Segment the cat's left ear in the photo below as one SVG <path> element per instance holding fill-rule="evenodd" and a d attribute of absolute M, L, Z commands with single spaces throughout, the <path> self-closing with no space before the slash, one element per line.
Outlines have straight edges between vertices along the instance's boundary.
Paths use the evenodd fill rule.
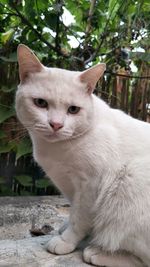
<path fill-rule="evenodd" d="M 24 44 L 20 44 L 17 49 L 17 53 L 19 68 L 19 74 L 20 80 L 22 83 L 26 81 L 26 77 L 27 79 L 29 77 L 31 73 L 41 72 L 44 66 L 42 64 L 32 51 L 26 46 Z"/>
<path fill-rule="evenodd" d="M 104 63 L 102 63 L 97 65 L 93 67 L 92 67 L 89 69 L 82 72 L 79 77 L 80 81 L 86 84 L 87 84 L 87 90 L 90 95 L 94 90 L 96 85 L 96 84 L 100 78 L 103 74 L 106 69 L 106 64 Z"/>

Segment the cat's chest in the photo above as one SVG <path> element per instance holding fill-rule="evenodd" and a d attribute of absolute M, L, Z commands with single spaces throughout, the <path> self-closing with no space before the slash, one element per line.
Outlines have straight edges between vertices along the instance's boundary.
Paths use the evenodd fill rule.
<path fill-rule="evenodd" d="M 80 177 L 99 177 L 104 169 L 108 169 L 110 164 L 115 165 L 117 161 L 116 158 L 119 153 L 115 153 L 116 149 L 116 145 L 111 141 L 111 131 L 106 131 L 110 138 L 106 137 L 105 129 L 101 128 L 101 132 L 98 128 L 79 138 L 70 140 L 65 142 L 52 143 L 48 143 L 40 142 L 37 138 L 36 143 L 33 143 L 34 153 L 34 158 L 44 170 L 50 177 L 67 176 L 71 174 L 75 177 L 77 176 Z"/>
<path fill-rule="evenodd" d="M 89 150 L 85 144 L 86 143 L 82 143 L 82 146 L 79 144 L 70 145 L 66 143 L 65 145 L 60 144 L 50 145 L 45 147 L 38 144 L 38 145 L 39 146 L 34 148 L 34 157 L 35 159 L 48 175 L 52 177 L 59 176 L 83 176 L 81 177 L 91 174 L 93 174 L 94 169 L 96 169 L 95 163 L 95 159 L 92 154 L 92 150 Z"/>
<path fill-rule="evenodd" d="M 66 171 L 69 172 L 73 166 L 82 164 L 81 163 L 81 159 L 83 162 L 84 154 L 86 153 L 70 148 L 67 147 L 67 146 L 62 149 L 61 147 L 56 147 L 50 146 L 45 150 L 43 150 L 43 148 L 37 150 L 36 153 L 35 157 L 37 162 L 45 169 L 54 169 L 59 170 L 64 168 L 65 166 Z"/>

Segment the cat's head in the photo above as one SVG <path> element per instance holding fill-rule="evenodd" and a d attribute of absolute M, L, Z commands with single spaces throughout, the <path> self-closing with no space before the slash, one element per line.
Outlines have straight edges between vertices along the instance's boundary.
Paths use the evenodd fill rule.
<path fill-rule="evenodd" d="M 105 64 L 101 64 L 94 66 L 94 67 L 82 72 L 78 72 L 55 68 L 50 68 L 44 67 L 30 49 L 24 45 L 19 45 L 18 50 L 19 73 L 20 81 L 16 95 L 16 107 L 17 115 L 22 124 L 27 128 L 30 134 L 38 136 L 50 142 L 56 142 L 75 138 L 90 130 L 93 119 L 93 100 L 92 93 L 98 80 L 102 75 L 105 69 Z"/>

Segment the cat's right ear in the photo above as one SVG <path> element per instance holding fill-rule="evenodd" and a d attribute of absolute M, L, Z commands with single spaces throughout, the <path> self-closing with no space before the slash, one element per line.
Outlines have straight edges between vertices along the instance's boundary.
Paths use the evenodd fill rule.
<path fill-rule="evenodd" d="M 105 63 L 102 63 L 98 64 L 93 67 L 89 68 L 89 69 L 82 72 L 81 73 L 79 76 L 79 78 L 81 82 L 86 84 L 88 94 L 90 94 L 94 91 L 96 84 L 100 78 L 103 74 L 106 69 L 106 65 Z"/>
<path fill-rule="evenodd" d="M 19 75 L 21 83 L 25 82 L 26 78 L 28 78 L 30 73 L 34 73 L 42 71 L 43 67 L 43 66 L 39 60 L 29 48 L 23 44 L 20 44 L 17 49 L 17 55 L 19 67 Z"/>

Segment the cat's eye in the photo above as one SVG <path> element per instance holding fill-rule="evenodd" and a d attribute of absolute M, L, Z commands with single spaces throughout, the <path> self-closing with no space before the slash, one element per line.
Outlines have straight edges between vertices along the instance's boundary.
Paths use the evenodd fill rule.
<path fill-rule="evenodd" d="M 41 98 L 37 98 L 33 99 L 34 104 L 38 107 L 43 108 L 47 108 L 48 106 L 48 105 L 47 101 Z"/>
<path fill-rule="evenodd" d="M 76 114 L 80 111 L 80 107 L 76 106 L 70 106 L 68 109 L 68 113 L 72 114 Z"/>

